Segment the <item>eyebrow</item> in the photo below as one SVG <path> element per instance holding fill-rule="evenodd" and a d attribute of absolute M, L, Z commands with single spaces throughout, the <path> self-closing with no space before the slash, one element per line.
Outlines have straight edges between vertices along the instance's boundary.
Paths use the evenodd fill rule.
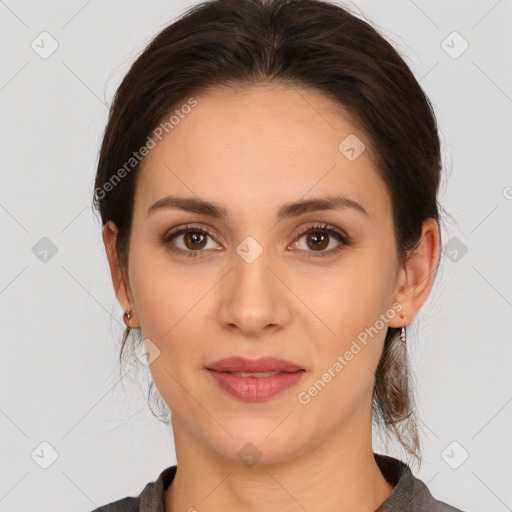
<path fill-rule="evenodd" d="M 351 208 L 369 217 L 369 215 L 366 209 L 359 203 L 341 195 L 335 196 L 328 196 L 287 203 L 280 207 L 277 214 L 277 219 L 280 220 L 287 218 L 299 216 L 306 213 L 320 211 Z M 185 197 L 167 196 L 153 203 L 148 209 L 147 215 L 162 209 L 177 209 L 198 214 L 209 216 L 220 219 L 227 219 L 229 215 L 227 210 L 221 205 L 196 198 L 190 197 Z"/>

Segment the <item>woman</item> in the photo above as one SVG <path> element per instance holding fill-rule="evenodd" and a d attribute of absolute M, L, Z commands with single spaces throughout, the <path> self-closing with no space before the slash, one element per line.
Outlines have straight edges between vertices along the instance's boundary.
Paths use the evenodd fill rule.
<path fill-rule="evenodd" d="M 96 510 L 108 512 L 135 511 L 221 510 L 452 511 L 459 510 L 435 499 L 405 462 L 372 451 L 372 421 L 387 428 L 417 462 L 421 457 L 408 371 L 406 326 L 411 323 L 429 296 L 438 265 L 441 245 L 437 194 L 441 167 L 440 148 L 435 117 L 428 99 L 401 57 L 372 27 L 335 4 L 312 0 L 216 0 L 196 5 L 157 36 L 135 62 L 116 93 L 101 149 L 95 185 L 95 204 L 102 217 L 104 241 L 116 293 L 127 326 L 122 348 L 133 331 L 144 346 L 153 381 L 170 411 L 178 465 L 168 467 L 136 497 L 124 498 Z"/>

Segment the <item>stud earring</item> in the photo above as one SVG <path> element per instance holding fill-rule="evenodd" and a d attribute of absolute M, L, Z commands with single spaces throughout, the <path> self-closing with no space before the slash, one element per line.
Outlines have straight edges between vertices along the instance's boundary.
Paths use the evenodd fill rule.
<path fill-rule="evenodd" d="M 123 319 L 128 328 L 131 328 L 129 324 L 129 320 L 131 319 L 132 315 L 132 313 L 130 309 L 126 310 L 123 316 Z"/>

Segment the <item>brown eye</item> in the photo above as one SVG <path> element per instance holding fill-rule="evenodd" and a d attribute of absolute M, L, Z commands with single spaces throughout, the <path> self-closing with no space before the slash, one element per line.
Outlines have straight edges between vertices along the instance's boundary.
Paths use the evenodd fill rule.
<path fill-rule="evenodd" d="M 306 238 L 308 246 L 313 250 L 322 250 L 326 248 L 329 244 L 329 235 L 324 233 L 308 233 Z"/>
<path fill-rule="evenodd" d="M 299 249 L 307 253 L 307 256 L 318 257 L 333 255 L 346 246 L 350 245 L 350 241 L 349 237 L 336 229 L 332 228 L 325 224 L 311 226 L 305 230 L 299 235 L 297 245 Z M 334 248 L 326 250 L 331 244 L 331 242 L 338 240 L 338 245 L 334 244 Z M 305 248 L 301 247 L 299 241 L 304 238 L 305 244 Z"/>
<path fill-rule="evenodd" d="M 189 257 L 201 257 L 206 256 L 208 243 L 210 240 L 215 241 L 208 230 L 194 226 L 188 226 L 188 225 L 170 232 L 162 237 L 162 243 L 172 252 Z M 213 248 L 216 248 L 214 243 Z"/>
<path fill-rule="evenodd" d="M 188 249 L 193 250 L 203 249 L 206 244 L 206 240 L 207 236 L 201 232 L 197 231 L 186 231 L 184 237 L 184 244 Z"/>

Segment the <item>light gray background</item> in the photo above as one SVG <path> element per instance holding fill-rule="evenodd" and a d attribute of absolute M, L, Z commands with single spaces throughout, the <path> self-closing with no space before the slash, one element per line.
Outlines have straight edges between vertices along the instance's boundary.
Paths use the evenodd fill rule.
<path fill-rule="evenodd" d="M 0 213 L 2 239 L 0 289 L 2 344 L 0 402 L 1 454 L 0 511 L 86 511 L 128 495 L 135 495 L 164 468 L 176 462 L 171 431 L 152 416 L 146 405 L 147 378 L 127 375 L 120 383 L 117 358 L 122 331 L 121 312 L 115 300 L 101 237 L 100 225 L 90 208 L 98 149 L 112 96 L 128 67 L 152 37 L 194 2 L 176 1 L 26 1 L 0 0 L 1 67 L 0 72 L 0 125 L 2 131 Z M 512 509 L 512 442 L 511 323 L 512 293 L 511 250 L 512 180 L 510 151 L 512 108 L 512 1 L 390 0 L 386 2 L 359 0 L 350 4 L 379 27 L 406 59 L 434 104 L 440 125 L 445 169 L 440 201 L 450 214 L 443 236 L 446 248 L 434 292 L 409 331 L 409 344 L 417 383 L 418 407 L 423 423 L 424 464 L 418 474 L 437 498 L 469 511 L 501 512 Z M 58 42 L 58 49 L 46 59 L 31 48 L 32 41 L 49 50 L 49 38 L 41 44 L 43 30 Z M 36 244 L 45 236 L 57 247 L 56 255 L 38 253 Z M 387 453 L 400 455 L 392 445 Z M 460 55 L 465 40 L 470 46 Z"/>

